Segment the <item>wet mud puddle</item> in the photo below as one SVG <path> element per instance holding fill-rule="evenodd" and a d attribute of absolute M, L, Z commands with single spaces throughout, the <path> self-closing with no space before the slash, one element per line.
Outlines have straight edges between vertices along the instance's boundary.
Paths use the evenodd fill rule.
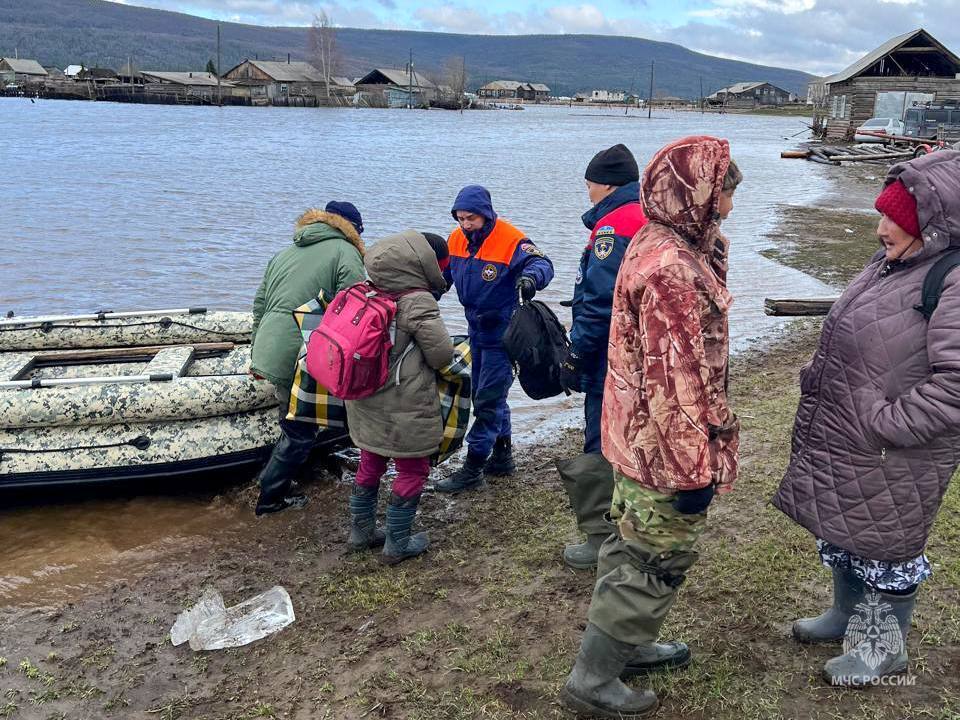
<path fill-rule="evenodd" d="M 60 505 L 0 509 L 0 608 L 57 606 L 74 599 L 93 587 L 122 582 L 148 573 L 151 566 L 190 550 L 210 545 L 236 535 L 253 519 L 250 510 L 215 497 L 155 497 L 97 500 Z"/>

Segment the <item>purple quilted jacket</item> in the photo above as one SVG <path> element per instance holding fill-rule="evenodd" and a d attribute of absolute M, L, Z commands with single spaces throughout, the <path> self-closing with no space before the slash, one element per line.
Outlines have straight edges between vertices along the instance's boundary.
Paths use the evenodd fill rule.
<path fill-rule="evenodd" d="M 939 305 L 928 323 L 917 309 L 925 274 L 948 247 L 960 247 L 960 152 L 943 150 L 891 168 L 886 183 L 900 179 L 916 199 L 924 246 L 918 254 L 902 262 L 887 263 L 880 252 L 850 285 L 827 316 L 816 354 L 800 374 L 801 398 L 796 417 L 789 468 L 772 503 L 818 537 L 868 559 L 888 561 L 904 561 L 922 554 L 949 481 L 960 461 L 960 267 L 947 276 Z"/>

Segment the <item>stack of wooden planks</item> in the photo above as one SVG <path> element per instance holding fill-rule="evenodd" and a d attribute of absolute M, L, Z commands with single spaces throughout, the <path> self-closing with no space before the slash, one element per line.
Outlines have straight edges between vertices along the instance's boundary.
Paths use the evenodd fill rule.
<path fill-rule="evenodd" d="M 914 156 L 914 150 L 907 148 L 898 148 L 894 146 L 870 145 L 855 145 L 851 146 L 821 146 L 803 149 L 785 151 L 781 152 L 781 158 L 796 159 L 806 159 L 818 163 L 838 166 L 845 162 L 882 161 L 893 161 L 909 159 Z"/>

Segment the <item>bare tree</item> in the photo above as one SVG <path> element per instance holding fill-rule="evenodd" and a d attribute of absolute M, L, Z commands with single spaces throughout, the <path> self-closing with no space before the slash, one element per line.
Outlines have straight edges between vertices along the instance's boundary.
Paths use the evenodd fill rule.
<path fill-rule="evenodd" d="M 334 74 L 338 60 L 338 56 L 336 44 L 336 33 L 332 20 L 325 10 L 315 14 L 312 24 L 308 32 L 308 51 L 312 64 L 319 69 L 325 83 L 327 98 L 330 99 L 330 86 L 331 78 Z"/>
<path fill-rule="evenodd" d="M 464 56 L 456 56 L 449 59 L 446 64 L 445 73 L 446 84 L 450 87 L 458 104 L 462 110 L 468 79 Z"/>

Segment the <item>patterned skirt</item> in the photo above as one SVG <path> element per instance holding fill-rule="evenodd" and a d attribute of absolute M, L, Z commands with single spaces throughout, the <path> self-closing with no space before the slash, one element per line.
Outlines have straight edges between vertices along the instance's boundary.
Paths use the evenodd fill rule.
<path fill-rule="evenodd" d="M 815 543 L 822 562 L 826 567 L 852 570 L 854 574 L 861 578 L 867 586 L 880 591 L 896 591 L 909 589 L 932 576 L 931 564 L 925 554 L 908 561 L 892 562 L 866 559 L 818 538 Z"/>

